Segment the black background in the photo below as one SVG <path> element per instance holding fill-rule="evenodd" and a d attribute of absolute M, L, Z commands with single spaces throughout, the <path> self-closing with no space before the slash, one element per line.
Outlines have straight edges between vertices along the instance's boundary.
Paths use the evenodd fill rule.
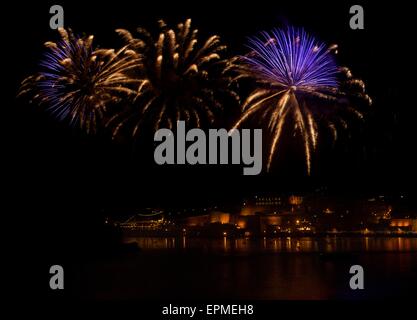
<path fill-rule="evenodd" d="M 11 252 L 33 266 L 33 275 L 57 258 L 66 260 L 77 238 L 83 234 L 82 225 L 100 216 L 103 211 L 122 212 L 150 206 L 183 207 L 210 205 L 238 200 L 255 192 L 266 191 L 307 191 L 322 187 L 339 194 L 366 194 L 379 192 L 415 194 L 415 168 L 416 114 L 414 91 L 406 88 L 415 63 L 411 44 L 414 39 L 411 5 L 397 2 L 386 5 L 361 1 L 365 11 L 365 30 L 350 30 L 349 25 L 349 7 L 357 2 L 350 1 L 318 2 L 258 1 L 217 1 L 121 1 L 111 2 L 85 1 L 77 3 L 70 1 L 59 1 L 65 12 L 65 25 L 78 33 L 94 34 L 96 43 L 104 47 L 117 47 L 122 44 L 113 30 L 117 28 L 133 29 L 140 25 L 155 31 L 156 21 L 161 18 L 173 25 L 191 16 L 194 26 L 200 30 L 202 35 L 219 34 L 234 55 L 244 53 L 246 37 L 287 23 L 304 27 L 328 43 L 337 43 L 340 47 L 338 58 L 341 65 L 348 65 L 356 76 L 363 79 L 374 102 L 367 114 L 366 124 L 353 130 L 351 138 L 341 145 L 319 157 L 311 177 L 305 177 L 302 164 L 291 158 L 270 174 L 252 177 L 242 176 L 241 168 L 203 167 L 158 167 L 152 163 L 152 149 L 133 153 L 130 146 L 110 142 L 102 137 L 89 137 L 63 123 L 59 123 L 40 108 L 15 98 L 20 81 L 37 70 L 37 64 L 42 55 L 44 41 L 57 40 L 57 32 L 49 29 L 49 11 L 52 1 L 22 3 L 18 2 L 2 5 L 2 61 L 3 97 L 1 123 L 5 181 L 3 210 L 7 222 L 4 227 L 14 233 L 9 240 Z M 36 283 L 31 287 L 36 291 L 38 285 L 45 289 L 48 283 Z"/>

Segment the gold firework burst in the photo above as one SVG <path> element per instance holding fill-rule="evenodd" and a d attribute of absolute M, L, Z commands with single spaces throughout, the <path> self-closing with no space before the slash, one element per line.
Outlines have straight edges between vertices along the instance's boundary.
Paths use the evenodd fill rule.
<path fill-rule="evenodd" d="M 129 124 L 128 128 L 133 127 L 132 135 L 136 136 L 141 127 L 147 125 L 152 126 L 152 130 L 156 130 L 163 125 L 171 129 L 177 120 L 183 120 L 198 127 L 212 124 L 216 117 L 216 113 L 222 109 L 225 101 L 238 100 L 238 95 L 232 88 L 233 77 L 228 74 L 229 67 L 233 60 L 224 57 L 226 47 L 222 44 L 219 36 L 214 35 L 201 42 L 198 36 L 198 30 L 191 28 L 191 18 L 179 24 L 176 29 L 169 28 L 164 21 L 159 21 L 159 34 L 155 37 L 145 29 L 138 28 L 136 38 L 128 30 L 120 29 L 115 30 L 122 37 L 129 49 L 134 51 L 140 58 L 136 75 L 138 82 L 136 94 L 129 109 L 112 117 L 108 123 L 114 128 L 112 136 L 116 136 L 121 128 Z"/>

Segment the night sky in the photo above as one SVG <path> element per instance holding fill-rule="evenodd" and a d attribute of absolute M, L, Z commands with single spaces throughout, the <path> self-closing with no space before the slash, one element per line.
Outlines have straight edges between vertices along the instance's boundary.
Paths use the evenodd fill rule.
<path fill-rule="evenodd" d="M 365 30 L 350 30 L 349 25 L 349 9 L 353 2 L 314 3 L 257 1 L 251 4 L 235 1 L 217 1 L 198 3 L 194 1 L 161 2 L 153 1 L 119 1 L 112 3 L 85 1 L 77 5 L 72 1 L 61 1 L 65 14 L 65 26 L 70 27 L 77 33 L 95 34 L 95 43 L 103 47 L 119 47 L 123 44 L 114 32 L 116 28 L 133 29 L 140 25 L 155 32 L 157 19 L 163 18 L 170 24 L 174 25 L 188 17 L 193 18 L 193 25 L 203 35 L 219 34 L 228 46 L 231 54 L 242 54 L 247 52 L 245 45 L 248 36 L 287 24 L 303 27 L 323 41 L 339 45 L 338 64 L 349 66 L 355 76 L 364 80 L 375 104 L 366 111 L 365 124 L 352 126 L 347 137 L 338 142 L 335 148 L 324 150 L 316 156 L 312 177 L 306 177 L 302 157 L 296 152 L 285 154 L 281 163 L 271 174 L 252 177 L 244 176 L 240 167 L 203 166 L 192 168 L 188 166 L 158 167 L 153 162 L 153 149 L 136 147 L 135 152 L 129 144 L 111 142 L 107 137 L 88 137 L 77 130 L 57 121 L 41 108 L 13 98 L 22 80 L 37 70 L 37 64 L 42 55 L 44 42 L 57 39 L 57 32 L 49 29 L 49 7 L 55 3 L 46 1 L 41 4 L 29 4 L 4 11 L 3 16 L 18 11 L 19 17 L 13 28 L 8 28 L 3 66 L 10 72 L 4 93 L 11 98 L 4 106 L 2 125 L 4 132 L 10 189 L 12 198 L 21 210 L 44 210 L 48 212 L 133 208 L 152 206 L 197 206 L 239 199 L 243 196 L 262 191 L 309 191 L 325 186 L 332 192 L 346 194 L 385 192 L 413 192 L 416 175 L 414 150 L 416 137 L 415 124 L 414 92 L 405 89 L 406 75 L 411 73 L 410 20 L 404 17 L 410 11 L 401 4 L 387 8 L 362 2 L 365 12 Z"/>

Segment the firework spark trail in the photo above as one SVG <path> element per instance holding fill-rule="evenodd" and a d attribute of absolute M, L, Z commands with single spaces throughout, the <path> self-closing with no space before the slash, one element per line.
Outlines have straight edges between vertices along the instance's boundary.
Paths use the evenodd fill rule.
<path fill-rule="evenodd" d="M 129 87 L 138 81 L 128 76 L 129 72 L 137 66 L 138 58 L 135 52 L 125 47 L 116 52 L 112 49 L 93 49 L 93 36 L 78 38 L 69 30 L 59 29 L 61 40 L 57 42 L 50 42 L 44 43 L 48 50 L 40 64 L 42 71 L 25 79 L 22 83 L 19 95 L 32 94 L 34 100 L 46 105 L 52 114 L 61 120 L 69 119 L 70 123 L 76 123 L 88 132 L 94 132 L 98 121 L 103 117 L 109 104 L 120 102 L 122 95 L 131 95 L 137 92 Z"/>
<path fill-rule="evenodd" d="M 141 28 L 137 30 L 137 39 L 129 31 L 122 29 L 115 30 L 123 39 L 129 49 L 134 51 L 140 58 L 140 62 L 137 66 L 138 70 L 135 76 L 139 83 L 136 94 L 131 107 L 127 112 L 121 113 L 110 119 L 106 125 L 114 128 L 113 137 L 117 135 L 122 127 L 132 125 L 132 135 L 136 136 L 145 123 L 152 124 L 154 130 L 158 130 L 163 124 L 170 128 L 177 120 L 184 120 L 189 124 L 199 126 L 213 123 L 217 114 L 223 107 L 226 101 L 238 101 L 239 95 L 232 89 L 233 77 L 227 73 L 234 60 L 224 58 L 224 52 L 226 48 L 221 42 L 219 36 L 215 35 L 210 37 L 199 45 L 198 31 L 191 28 L 191 20 L 189 19 L 179 24 L 176 29 L 170 29 L 163 21 L 159 22 L 160 32 L 155 38 L 147 31 Z"/>
<path fill-rule="evenodd" d="M 240 58 L 237 66 L 239 73 L 238 78 L 251 78 L 256 80 L 258 87 L 249 96 L 243 106 L 243 113 L 232 129 L 235 129 L 258 113 L 266 123 L 271 135 L 271 140 L 267 162 L 267 170 L 270 170 L 284 127 L 292 121 L 294 127 L 293 131 L 301 136 L 303 140 L 307 173 L 310 176 L 312 153 L 316 150 L 318 143 L 318 121 L 322 121 L 329 128 L 335 140 L 337 136 L 336 122 L 345 127 L 346 121 L 341 118 L 337 111 L 342 108 L 344 112 L 353 114 L 358 118 L 363 119 L 362 113 L 349 103 L 356 99 L 370 103 L 370 98 L 366 95 L 363 81 L 353 78 L 349 69 L 338 67 L 334 59 L 332 50 L 337 49 L 336 45 L 328 47 L 308 34 L 302 29 L 289 27 L 285 29 L 276 29 L 270 33 L 264 32 L 258 37 L 250 38 L 249 43 L 250 53 Z M 344 97 L 348 104 L 339 102 Z M 338 80 L 343 74 L 344 78 L 342 82 Z"/>

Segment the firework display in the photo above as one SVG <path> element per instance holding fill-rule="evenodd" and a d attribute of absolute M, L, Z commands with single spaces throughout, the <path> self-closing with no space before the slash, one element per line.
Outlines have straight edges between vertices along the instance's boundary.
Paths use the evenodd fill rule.
<path fill-rule="evenodd" d="M 29 94 L 42 105 L 46 105 L 53 115 L 61 120 L 68 119 L 70 123 L 77 124 L 88 132 L 94 132 L 100 119 L 102 119 L 109 105 L 118 103 L 124 96 L 133 94 L 136 92 L 128 87 L 137 81 L 128 76 L 129 71 L 136 67 L 138 60 L 135 53 L 125 47 L 116 52 L 112 49 L 93 49 L 93 36 L 83 37 L 76 37 L 71 30 L 59 29 L 61 40 L 57 42 L 50 42 L 44 43 L 48 50 L 40 64 L 42 70 L 38 73 L 25 79 L 21 85 L 20 95 Z"/>
<path fill-rule="evenodd" d="M 294 134 L 299 133 L 303 141 L 306 159 L 307 173 L 311 173 L 311 160 L 312 152 L 316 149 L 318 141 L 319 123 L 324 123 L 332 132 L 335 140 L 337 136 L 337 127 L 341 125 L 346 128 L 347 124 L 342 115 L 350 113 L 362 119 L 362 113 L 356 109 L 352 101 L 362 100 L 370 103 L 370 98 L 366 95 L 363 81 L 353 78 L 348 68 L 339 68 L 336 63 L 332 51 L 336 49 L 336 45 L 328 47 L 308 34 L 303 29 L 289 28 L 273 30 L 272 34 L 265 32 L 259 37 L 251 38 L 249 44 L 251 51 L 248 55 L 241 57 L 240 73 L 239 77 L 249 77 L 255 79 L 258 86 L 249 96 L 243 106 L 243 114 L 234 127 L 238 127 L 245 121 L 254 116 L 259 116 L 261 123 L 266 125 L 271 135 L 270 149 L 268 154 L 267 165 L 269 171 L 285 126 L 292 126 Z"/>
<path fill-rule="evenodd" d="M 172 128 L 176 121 L 183 120 L 188 124 L 199 127 L 205 124 L 212 124 L 225 104 L 232 99 L 238 99 L 238 94 L 232 89 L 232 77 L 228 71 L 233 60 L 224 57 L 226 47 L 221 42 L 219 36 L 215 35 L 211 36 L 206 40 L 201 41 L 198 36 L 198 30 L 191 28 L 191 19 L 187 19 L 184 23 L 180 23 L 175 30 L 168 27 L 164 21 L 159 21 L 160 34 L 154 37 L 146 29 L 138 28 L 136 39 L 129 31 L 122 29 L 117 29 L 118 34 L 122 36 L 128 48 L 137 53 L 141 57 L 136 76 L 139 82 L 136 94 L 129 108 L 124 113 L 116 114 L 108 123 L 115 124 L 113 134 L 116 135 L 121 127 L 128 124 L 133 124 L 132 136 L 137 135 L 139 129 L 144 123 L 151 124 L 155 131 L 162 126 Z"/>
<path fill-rule="evenodd" d="M 110 129 L 113 138 L 123 131 L 136 138 L 141 130 L 147 129 L 153 132 L 162 127 L 173 128 L 178 120 L 184 121 L 188 125 L 196 127 L 215 126 L 223 111 L 233 103 L 240 105 L 240 96 L 244 96 L 236 84 L 243 78 L 250 78 L 255 86 L 241 105 L 242 113 L 234 123 L 233 130 L 252 120 L 268 131 L 269 146 L 266 161 L 268 172 L 271 167 L 285 131 L 289 131 L 296 141 L 302 141 L 307 174 L 311 173 L 312 156 L 318 145 L 319 132 L 326 128 L 335 142 L 340 128 L 347 129 L 350 118 L 363 119 L 363 113 L 358 106 L 371 103 L 363 81 L 354 78 L 348 68 L 338 66 L 335 59 L 336 45 L 328 46 L 303 30 L 291 27 L 275 30 L 249 39 L 250 52 L 243 56 L 227 57 L 219 36 L 213 35 L 202 41 L 198 38 L 198 30 L 191 28 L 191 18 L 170 29 L 163 20 L 159 20 L 158 35 L 154 36 L 144 28 L 138 28 L 135 36 L 124 28 L 116 30 L 125 43 L 121 49 L 94 49 L 93 36 L 77 37 L 70 31 L 59 29 L 61 39 L 58 43 L 46 42 L 48 51 L 41 63 L 42 71 L 23 80 L 20 95 L 30 93 L 33 99 L 44 105 L 59 119 L 67 119 L 89 132 L 94 132 L 99 124 Z"/>

